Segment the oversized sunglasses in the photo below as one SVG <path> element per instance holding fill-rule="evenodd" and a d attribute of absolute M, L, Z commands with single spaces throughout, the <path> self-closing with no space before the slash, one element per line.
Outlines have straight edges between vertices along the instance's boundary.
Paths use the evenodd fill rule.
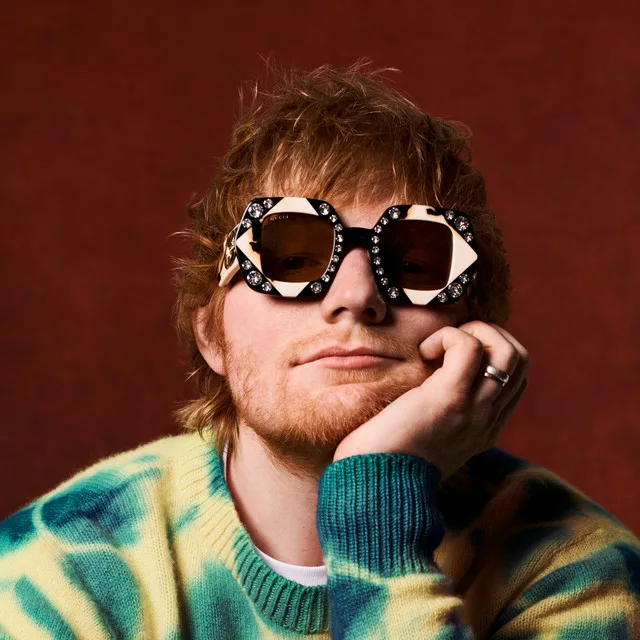
<path fill-rule="evenodd" d="M 227 286 L 239 270 L 250 289 L 265 294 L 292 298 L 319 297 L 329 289 L 345 254 L 355 245 L 367 248 L 378 289 L 385 297 L 395 302 L 419 305 L 453 303 L 468 293 L 476 276 L 478 257 L 475 238 L 469 216 L 457 210 L 423 205 L 394 205 L 386 209 L 372 229 L 345 227 L 333 206 L 324 200 L 299 197 L 260 197 L 249 202 L 238 225 L 226 236 L 218 270 L 219 286 Z"/>

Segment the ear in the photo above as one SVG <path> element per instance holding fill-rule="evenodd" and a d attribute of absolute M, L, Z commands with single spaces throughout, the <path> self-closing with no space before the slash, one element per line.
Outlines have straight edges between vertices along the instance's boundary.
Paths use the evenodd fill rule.
<path fill-rule="evenodd" d="M 201 354 L 211 369 L 220 375 L 226 376 L 226 370 L 223 355 L 219 346 L 208 334 L 207 326 L 211 311 L 208 305 L 197 309 L 192 316 L 192 327 L 198 348 Z"/>

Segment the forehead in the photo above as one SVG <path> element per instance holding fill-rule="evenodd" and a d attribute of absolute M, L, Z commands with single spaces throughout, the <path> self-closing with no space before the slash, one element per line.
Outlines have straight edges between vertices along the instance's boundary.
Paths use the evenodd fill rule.
<path fill-rule="evenodd" d="M 254 192 L 275 196 L 316 198 L 330 203 L 335 208 L 344 225 L 372 228 L 386 209 L 395 204 L 429 204 L 423 193 L 423 189 L 395 180 L 391 174 L 375 170 L 370 172 L 341 174 L 339 179 L 329 186 L 316 175 L 314 179 L 299 175 L 296 171 L 273 173 L 258 183 Z"/>
<path fill-rule="evenodd" d="M 334 207 L 343 223 L 349 227 L 359 227 L 370 228 L 374 226 L 377 221 L 388 207 L 398 203 L 392 197 L 381 201 L 361 202 L 330 201 Z"/>
<path fill-rule="evenodd" d="M 303 198 L 308 197 L 327 202 L 333 207 L 343 224 L 348 227 L 360 227 L 369 229 L 373 227 L 387 209 L 395 204 L 404 204 L 404 202 L 396 197 L 389 197 L 379 200 L 370 199 L 366 201 L 362 200 L 356 201 L 352 199 L 346 199 L 312 196 L 302 196 L 298 193 L 289 193 L 282 195 L 278 193 L 278 197 L 291 198 Z"/>

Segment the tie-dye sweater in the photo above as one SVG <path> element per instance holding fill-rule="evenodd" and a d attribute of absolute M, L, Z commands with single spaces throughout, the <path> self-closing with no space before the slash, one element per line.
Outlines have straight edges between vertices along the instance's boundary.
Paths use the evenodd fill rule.
<path fill-rule="evenodd" d="M 188 434 L 165 438 L 98 463 L 0 523 L 0 639 L 144 639 L 307 638 L 390 639 L 599 640 L 640 638 L 640 541 L 615 518 L 553 473 L 494 448 L 471 459 L 462 469 L 442 483 L 437 468 L 420 458 L 398 454 L 378 454 L 349 457 L 327 466 L 319 484 L 317 526 L 328 577 L 327 585 L 307 586 L 285 579 L 265 564 L 239 518 L 224 479 L 220 455 L 196 435 Z"/>

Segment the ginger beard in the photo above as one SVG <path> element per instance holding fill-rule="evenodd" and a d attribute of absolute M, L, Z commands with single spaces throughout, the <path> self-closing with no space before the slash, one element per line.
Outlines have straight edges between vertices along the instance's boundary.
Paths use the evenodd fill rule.
<path fill-rule="evenodd" d="M 236 410 L 240 432 L 245 427 L 254 432 L 266 447 L 266 452 L 273 464 L 294 474 L 312 473 L 330 463 L 336 448 L 345 437 L 407 391 L 420 385 L 435 369 L 419 356 L 417 345 L 408 345 L 394 337 L 366 328 L 352 343 L 368 345 L 401 358 L 383 366 L 343 369 L 331 368 L 315 363 L 296 365 L 296 360 L 314 344 L 325 344 L 330 340 L 320 341 L 317 336 L 294 343 L 272 370 L 266 371 L 260 366 L 256 353 L 248 347 L 235 350 L 226 342 L 224 357 L 228 383 Z"/>

